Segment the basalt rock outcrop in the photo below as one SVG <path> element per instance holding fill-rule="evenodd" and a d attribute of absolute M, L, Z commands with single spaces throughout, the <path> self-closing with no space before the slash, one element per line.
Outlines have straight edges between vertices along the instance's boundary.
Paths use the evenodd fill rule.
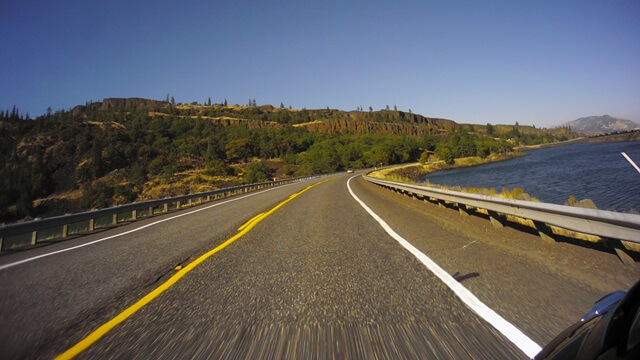
<path fill-rule="evenodd" d="M 80 116 L 88 112 L 101 111 L 131 111 L 143 109 L 154 111 L 159 110 L 168 105 L 166 102 L 141 98 L 106 98 L 101 102 L 93 102 L 86 105 L 78 105 L 72 109 L 72 116 Z"/>
<path fill-rule="evenodd" d="M 310 131 L 316 132 L 333 133 L 346 133 L 348 132 L 362 134 L 362 133 L 389 134 L 402 135 L 420 137 L 430 134 L 437 134 L 443 130 L 431 125 L 427 126 L 419 126 L 408 124 L 393 123 L 371 122 L 343 119 L 345 120 L 329 120 L 319 121 L 307 124 L 301 124 Z"/>

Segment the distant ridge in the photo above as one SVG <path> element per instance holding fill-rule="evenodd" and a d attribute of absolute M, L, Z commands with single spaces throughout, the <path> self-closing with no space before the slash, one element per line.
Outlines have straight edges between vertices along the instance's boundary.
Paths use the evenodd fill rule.
<path fill-rule="evenodd" d="M 584 117 L 571 121 L 563 123 L 558 127 L 570 127 L 573 132 L 589 135 L 596 135 L 615 132 L 621 132 L 631 130 L 640 129 L 640 124 L 627 119 L 619 118 L 608 115 L 604 115 L 600 116 L 594 116 Z"/>

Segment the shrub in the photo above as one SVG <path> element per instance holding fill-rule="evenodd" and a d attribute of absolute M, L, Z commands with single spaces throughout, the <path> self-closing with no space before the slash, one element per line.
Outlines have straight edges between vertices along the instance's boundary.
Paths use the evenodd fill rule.
<path fill-rule="evenodd" d="M 260 162 L 252 164 L 248 166 L 243 178 L 245 184 L 255 183 L 268 181 L 274 171 L 270 170 L 262 160 Z"/>

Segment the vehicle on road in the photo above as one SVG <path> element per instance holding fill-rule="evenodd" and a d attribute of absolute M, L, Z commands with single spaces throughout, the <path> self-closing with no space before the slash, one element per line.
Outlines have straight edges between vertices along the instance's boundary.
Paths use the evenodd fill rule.
<path fill-rule="evenodd" d="M 347 173 L 352 173 L 355 171 L 352 169 L 347 169 Z"/>
<path fill-rule="evenodd" d="M 628 292 L 618 291 L 607 294 L 595 303 L 593 308 L 579 321 L 565 330 L 542 349 L 535 359 L 600 359 L 604 360 L 615 359 L 640 359 L 640 280 Z"/>

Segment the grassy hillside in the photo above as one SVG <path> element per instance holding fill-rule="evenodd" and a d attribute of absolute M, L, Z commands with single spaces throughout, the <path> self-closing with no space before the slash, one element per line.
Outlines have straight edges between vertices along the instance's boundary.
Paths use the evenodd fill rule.
<path fill-rule="evenodd" d="M 512 145 L 527 141 L 552 142 L 568 136 L 539 130 L 530 135 L 528 127 L 514 127 L 509 132 L 496 125 L 490 132 L 486 126 L 459 125 L 452 121 L 396 111 L 349 112 L 334 110 L 297 110 L 264 106 L 184 105 L 144 99 L 107 99 L 28 120 L 9 112 L 0 114 L 0 128 L 3 140 L 0 145 L 0 221 L 12 221 L 26 217 L 46 216 L 102 207 L 134 201 L 196 192 L 248 182 L 301 175 L 407 162 L 437 156 L 447 161 L 451 157 L 480 156 L 511 151 Z"/>

